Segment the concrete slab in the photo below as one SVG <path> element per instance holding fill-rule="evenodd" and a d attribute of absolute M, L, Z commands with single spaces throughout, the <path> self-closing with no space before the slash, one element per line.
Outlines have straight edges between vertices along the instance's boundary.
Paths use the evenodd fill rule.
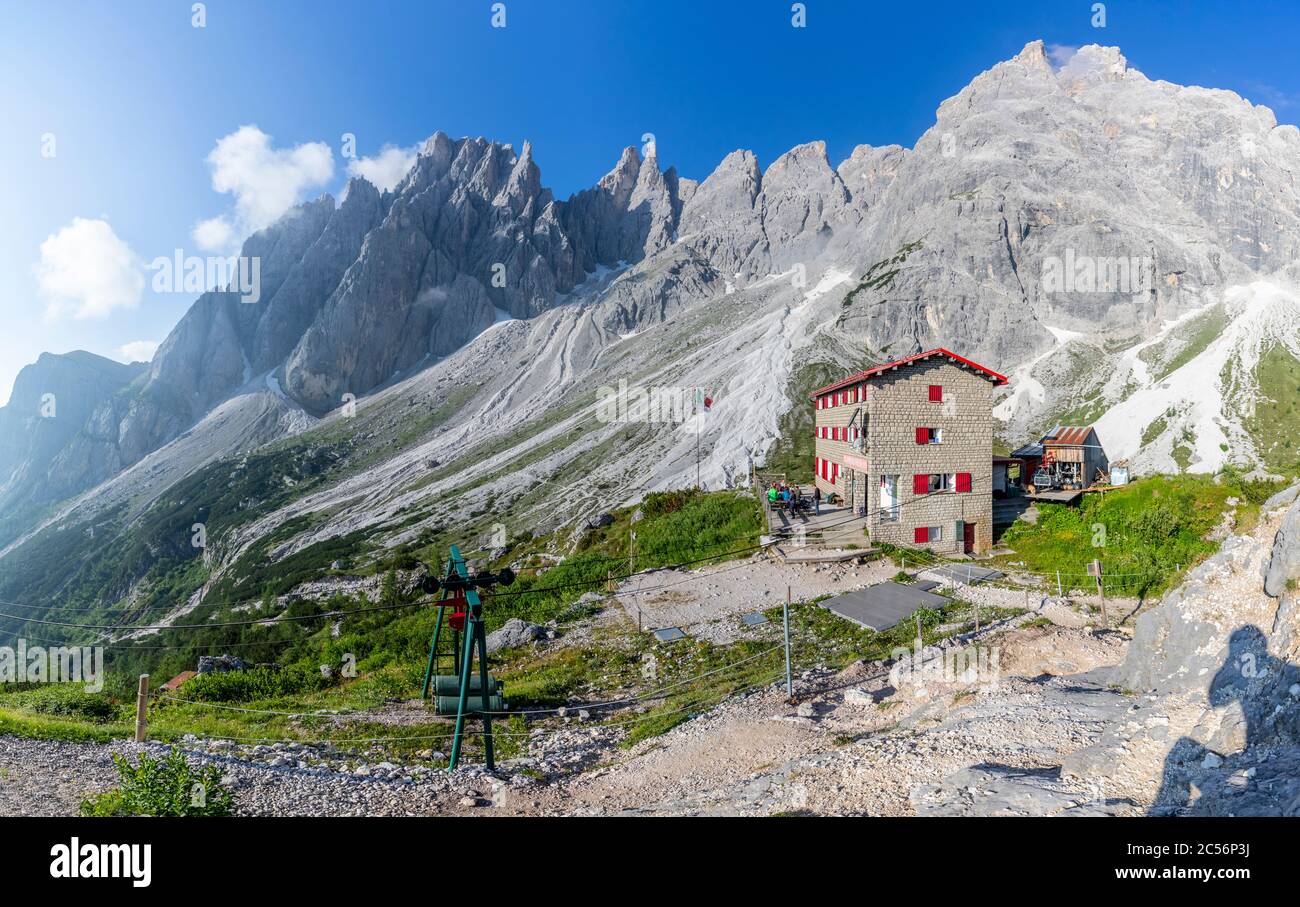
<path fill-rule="evenodd" d="M 757 626 L 765 624 L 769 621 L 764 613 L 759 612 L 750 614 L 743 615 L 741 619 L 743 624 L 747 626 Z"/>
<path fill-rule="evenodd" d="M 675 627 L 656 629 L 653 634 L 658 641 L 663 642 L 671 642 L 686 638 L 686 634 L 679 628 Z"/>
<path fill-rule="evenodd" d="M 781 545 L 773 546 L 772 550 L 787 564 L 816 564 L 839 563 L 857 559 L 876 558 L 881 552 L 876 548 L 856 548 L 852 549 L 830 548 L 810 544 L 801 548 L 793 548 L 788 551 Z"/>
<path fill-rule="evenodd" d="M 822 601 L 821 605 L 839 616 L 867 629 L 878 632 L 894 626 L 920 608 L 937 608 L 948 604 L 949 600 L 945 597 L 910 586 L 889 581 Z"/>
<path fill-rule="evenodd" d="M 919 591 L 930 591 L 942 585 L 940 582 L 929 580 L 916 580 L 908 584 L 912 588 L 916 589 Z"/>
<path fill-rule="evenodd" d="M 1043 502 L 1067 504 L 1071 504 L 1083 496 L 1083 490 L 1060 490 L 1058 491 L 1045 491 L 1026 496 L 1029 500 Z"/>
<path fill-rule="evenodd" d="M 1005 575 L 998 571 L 969 564 L 949 565 L 928 569 L 924 572 L 934 575 L 937 575 L 947 580 L 968 585 L 976 585 L 983 582 L 1003 577 Z"/>

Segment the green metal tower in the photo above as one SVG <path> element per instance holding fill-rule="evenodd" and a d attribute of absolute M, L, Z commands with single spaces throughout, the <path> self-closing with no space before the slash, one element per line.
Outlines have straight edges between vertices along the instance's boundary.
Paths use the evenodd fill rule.
<path fill-rule="evenodd" d="M 467 715 L 482 718 L 486 767 L 494 768 L 492 713 L 506 710 L 501 683 L 489 676 L 482 602 L 477 589 L 499 584 L 510 585 L 515 577 L 507 567 L 496 574 L 470 574 L 458 547 L 454 545 L 450 549 L 443 581 L 430 575 L 421 588 L 428 593 L 441 592 L 422 690 L 422 698 L 433 696 L 436 715 L 456 715 L 449 769 L 454 770 L 458 764 Z M 444 654 L 438 651 L 445 619 L 451 634 L 451 652 L 445 654 L 451 658 L 454 674 L 434 674 L 439 660 Z M 473 670 L 476 650 L 478 663 L 477 673 Z"/>

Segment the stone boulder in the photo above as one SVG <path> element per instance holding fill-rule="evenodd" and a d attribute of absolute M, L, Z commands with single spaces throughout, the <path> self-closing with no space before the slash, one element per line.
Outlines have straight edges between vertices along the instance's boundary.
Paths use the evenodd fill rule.
<path fill-rule="evenodd" d="M 545 637 L 546 631 L 544 627 L 516 618 L 512 618 L 501 628 L 489 634 L 486 639 L 487 651 L 492 653 L 505 649 L 512 648 L 534 642 Z"/>
<path fill-rule="evenodd" d="M 198 674 L 213 673 L 221 673 L 246 670 L 250 667 L 245 661 L 237 656 L 223 654 L 219 656 L 199 656 L 197 670 Z"/>

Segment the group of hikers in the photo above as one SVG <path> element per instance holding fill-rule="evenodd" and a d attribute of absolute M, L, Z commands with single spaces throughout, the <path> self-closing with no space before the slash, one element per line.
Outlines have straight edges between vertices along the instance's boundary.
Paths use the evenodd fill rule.
<path fill-rule="evenodd" d="M 813 494 L 809 497 L 805 497 L 801 492 L 798 486 L 789 486 L 782 480 L 768 487 L 767 494 L 768 506 L 774 508 L 787 508 L 791 510 L 803 509 L 811 505 L 815 513 L 819 514 L 822 497 L 820 489 L 814 485 Z"/>

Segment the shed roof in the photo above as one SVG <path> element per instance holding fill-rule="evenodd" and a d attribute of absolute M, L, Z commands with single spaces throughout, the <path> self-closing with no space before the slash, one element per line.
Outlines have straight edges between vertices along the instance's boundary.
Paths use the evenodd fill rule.
<path fill-rule="evenodd" d="M 995 386 L 1007 384 L 1007 377 L 943 348 L 936 348 L 872 367 L 844 378 L 818 389 L 811 394 L 812 398 L 873 378 L 898 367 L 938 356 L 942 356 L 970 367 L 993 381 Z"/>
<path fill-rule="evenodd" d="M 1057 426 L 1046 434 L 1042 440 L 1043 444 L 1054 447 L 1069 446 L 1086 446 L 1088 442 L 1088 437 L 1094 429 L 1090 426 Z"/>

